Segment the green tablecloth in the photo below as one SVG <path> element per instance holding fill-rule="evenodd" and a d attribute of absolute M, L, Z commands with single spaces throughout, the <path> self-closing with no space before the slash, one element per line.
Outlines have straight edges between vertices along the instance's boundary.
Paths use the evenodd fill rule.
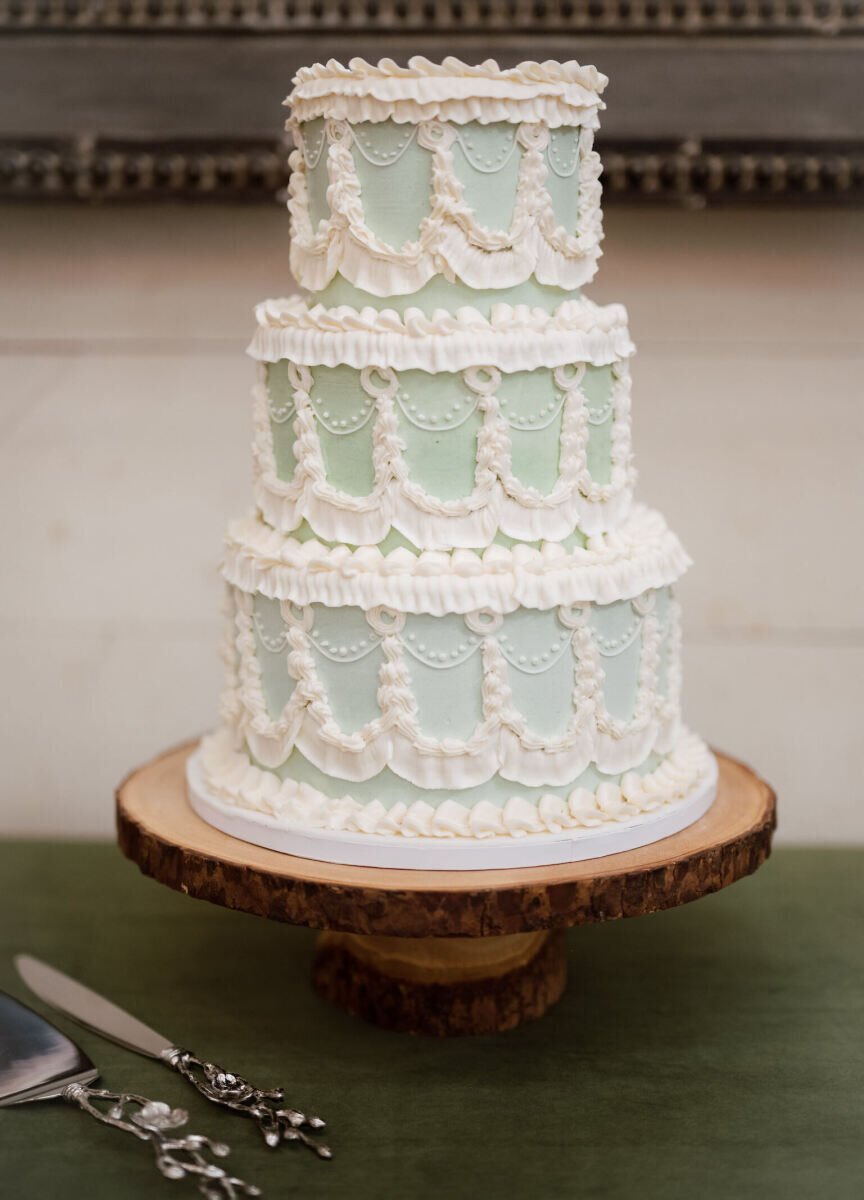
<path fill-rule="evenodd" d="M 775 1197 L 861 1200 L 864 1190 L 864 886 L 864 851 L 780 851 L 752 878 L 680 910 L 570 931 L 570 985 L 565 997 L 543 1020 L 506 1035 L 439 1041 L 387 1033 L 353 1019 L 313 995 L 307 979 L 314 934 L 206 905 L 147 880 L 110 845 L 0 844 L 0 987 L 29 1000 L 11 965 L 11 954 L 24 948 L 76 974 L 167 1034 L 260 1082 L 283 1081 L 293 1101 L 329 1119 L 334 1160 L 327 1164 L 294 1147 L 267 1152 L 251 1124 L 220 1113 L 165 1069 L 58 1019 L 103 1069 L 104 1083 L 189 1107 L 192 1128 L 230 1141 L 234 1169 L 273 1197 L 477 1200 L 559 1200 L 721 1200 Z M 191 1184 L 163 1182 L 154 1172 L 148 1148 L 54 1101 L 0 1111 L 0 1194 L 12 1200 L 101 1199 L 196 1195 Z"/>

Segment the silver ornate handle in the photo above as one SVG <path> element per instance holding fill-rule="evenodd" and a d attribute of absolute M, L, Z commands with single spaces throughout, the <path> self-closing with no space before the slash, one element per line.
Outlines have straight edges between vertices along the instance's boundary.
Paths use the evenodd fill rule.
<path fill-rule="evenodd" d="M 208 1100 L 255 1120 L 268 1146 L 275 1147 L 282 1141 L 298 1143 L 307 1147 L 322 1159 L 330 1159 L 332 1154 L 328 1146 L 316 1140 L 307 1131 L 320 1131 L 326 1127 L 323 1120 L 290 1107 L 278 1107 L 285 1097 L 282 1089 L 258 1089 L 241 1076 L 200 1059 L 190 1052 L 179 1048 L 173 1048 L 164 1052 L 162 1057 L 169 1065 L 191 1083 Z"/>
<path fill-rule="evenodd" d="M 190 1134 L 180 1137 L 170 1136 L 169 1132 L 184 1126 L 189 1117 L 184 1109 L 172 1109 L 165 1103 L 151 1101 L 139 1095 L 92 1088 L 79 1084 L 71 1084 L 63 1090 L 62 1097 L 105 1124 L 132 1134 L 141 1140 L 150 1142 L 154 1150 L 156 1167 L 169 1180 L 178 1180 L 188 1177 L 196 1182 L 198 1191 L 209 1200 L 236 1200 L 243 1196 L 261 1196 L 261 1189 L 227 1173 L 223 1168 L 207 1160 L 205 1151 L 222 1158 L 229 1153 L 229 1147 L 223 1143 L 215 1142 L 203 1135 Z M 109 1107 L 103 1110 L 94 1101 L 108 1101 Z"/>

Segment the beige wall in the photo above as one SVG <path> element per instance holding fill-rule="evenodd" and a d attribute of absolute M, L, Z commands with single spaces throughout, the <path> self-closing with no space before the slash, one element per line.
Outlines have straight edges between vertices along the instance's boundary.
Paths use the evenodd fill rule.
<path fill-rule="evenodd" d="M 216 650 L 221 595 L 215 570 L 224 523 L 249 506 L 249 365 L 242 353 L 255 300 L 289 291 L 286 215 L 277 208 L 58 208 L 4 210 L 0 288 L 0 493 L 3 515 L 0 668 L 5 695 L 0 833 L 109 835 L 112 825 L 112 787 L 129 768 L 214 721 L 220 677 Z M 864 682 L 864 622 L 861 609 L 864 419 L 862 384 L 864 221 L 854 212 L 619 210 L 608 213 L 606 251 L 592 297 L 627 303 L 639 353 L 634 365 L 634 419 L 641 496 L 662 508 L 697 561 L 685 583 L 687 716 L 712 742 L 756 764 L 781 792 L 781 836 L 796 841 L 864 840 L 864 807 L 858 763 Z"/>

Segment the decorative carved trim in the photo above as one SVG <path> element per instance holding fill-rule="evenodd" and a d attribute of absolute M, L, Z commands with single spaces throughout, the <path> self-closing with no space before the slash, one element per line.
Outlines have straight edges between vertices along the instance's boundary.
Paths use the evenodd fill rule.
<path fill-rule="evenodd" d="M 746 34 L 855 35 L 864 29 L 864 6 L 860 0 L 460 0 L 263 0 L 0 0 L 0 29 L 34 32 L 130 30 L 154 33 L 224 31 L 253 34 L 275 32 L 332 38 L 354 31 L 365 34 L 434 36 L 453 32 L 465 39 L 482 35 L 562 36 L 578 34 L 608 34 L 713 35 Z"/>
<path fill-rule="evenodd" d="M 74 139 L 0 140 L 0 200 L 155 200 L 230 201 L 234 200 L 271 201 L 288 186 L 287 146 L 269 140 L 176 142 L 172 141 L 122 141 L 84 137 Z"/>
<path fill-rule="evenodd" d="M 600 144 L 604 168 L 602 179 L 605 200 L 674 200 L 699 208 L 711 202 L 831 202 L 851 205 L 864 201 L 864 143 L 836 145 L 830 143 L 785 145 L 781 143 L 717 143 L 690 140 L 677 144 Z"/>
<path fill-rule="evenodd" d="M 164 200 L 269 202 L 283 195 L 288 182 L 287 146 L 270 140 L 124 141 L 92 138 L 36 140 L 0 140 L 0 200 Z M 676 201 L 700 207 L 708 203 L 775 201 L 852 204 L 864 202 L 864 144 L 779 144 L 668 142 L 623 143 L 598 139 L 604 168 L 602 179 L 605 203 L 620 201 Z"/>

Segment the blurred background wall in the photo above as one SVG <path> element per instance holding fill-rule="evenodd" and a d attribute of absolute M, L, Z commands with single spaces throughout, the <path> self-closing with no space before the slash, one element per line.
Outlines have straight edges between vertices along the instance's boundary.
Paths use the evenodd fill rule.
<path fill-rule="evenodd" d="M 221 595 L 216 569 L 225 521 L 250 507 L 250 363 L 243 354 L 255 301 L 288 290 L 286 213 L 273 207 L 6 209 L 3 221 L 0 485 L 4 518 L 0 670 L 4 683 L 2 831 L 6 833 L 109 834 L 112 788 L 125 772 L 162 748 L 201 731 L 214 720 L 220 677 L 217 649 Z M 593 298 L 626 302 L 638 351 L 634 364 L 634 432 L 641 496 L 661 507 L 696 561 L 681 590 L 686 621 L 686 717 L 716 744 L 754 763 L 780 789 L 783 838 L 834 842 L 864 838 L 859 759 L 864 659 L 861 532 L 864 528 L 861 265 L 864 260 L 864 224 L 854 212 L 612 209 Z"/>
<path fill-rule="evenodd" d="M 216 43 L 204 71 L 194 42 L 153 32 L 137 58 L 111 58 L 127 45 L 130 6 L 65 6 L 68 41 L 43 27 L 51 4 L 29 7 L 21 0 L 12 15 L 30 14 L 29 41 L 0 27 L 0 60 L 18 89 L 0 104 L 0 193 L 16 201 L 0 209 L 0 499 L 3 515 L 0 669 L 4 683 L 0 834 L 111 835 L 113 787 L 127 771 L 164 747 L 200 732 L 214 721 L 220 685 L 218 561 L 225 522 L 250 507 L 250 362 L 243 357 L 255 301 L 289 292 L 287 213 L 272 197 L 285 178 L 279 106 L 295 63 L 275 53 L 278 37 L 255 41 L 270 65 L 263 79 L 248 38 Z M 774 6 L 777 21 L 811 21 L 747 43 L 744 73 L 728 28 L 737 8 L 706 3 L 642 6 L 641 12 L 727 15 L 727 27 L 692 30 L 689 45 L 712 55 L 713 75 L 672 55 L 669 31 L 648 30 L 641 59 L 636 26 L 583 52 L 576 34 L 551 52 L 595 62 L 612 76 L 606 118 L 606 242 L 591 298 L 626 303 L 638 352 L 634 365 L 634 431 L 641 498 L 662 508 L 696 561 L 681 590 L 685 614 L 686 718 L 716 745 L 753 763 L 780 791 L 782 839 L 836 843 L 864 839 L 864 807 L 858 762 L 864 673 L 861 531 L 864 527 L 862 365 L 864 222 L 851 200 L 862 189 L 861 155 L 850 142 L 848 50 L 835 25 L 850 6 Z M 551 47 L 528 31 L 502 58 L 543 57 Z M 291 43 L 295 59 L 323 58 L 341 48 L 323 36 L 314 44 Z M 101 40 L 87 35 L 86 13 L 116 14 Z M 769 98 L 759 117 L 759 55 L 771 60 Z M 808 37 L 831 47 L 842 70 L 812 52 Z M 639 95 L 664 97 L 659 111 L 640 113 Z M 229 26 L 233 8 L 198 9 Z M 409 50 L 435 51 L 418 33 Z M 123 83 L 120 59 L 139 71 Z M 596 3 L 595 25 L 612 10 Z M 183 58 L 198 66 L 181 80 Z M 219 203 L 176 203 L 199 195 Z M 180 4 L 156 12 L 194 13 Z"/>

